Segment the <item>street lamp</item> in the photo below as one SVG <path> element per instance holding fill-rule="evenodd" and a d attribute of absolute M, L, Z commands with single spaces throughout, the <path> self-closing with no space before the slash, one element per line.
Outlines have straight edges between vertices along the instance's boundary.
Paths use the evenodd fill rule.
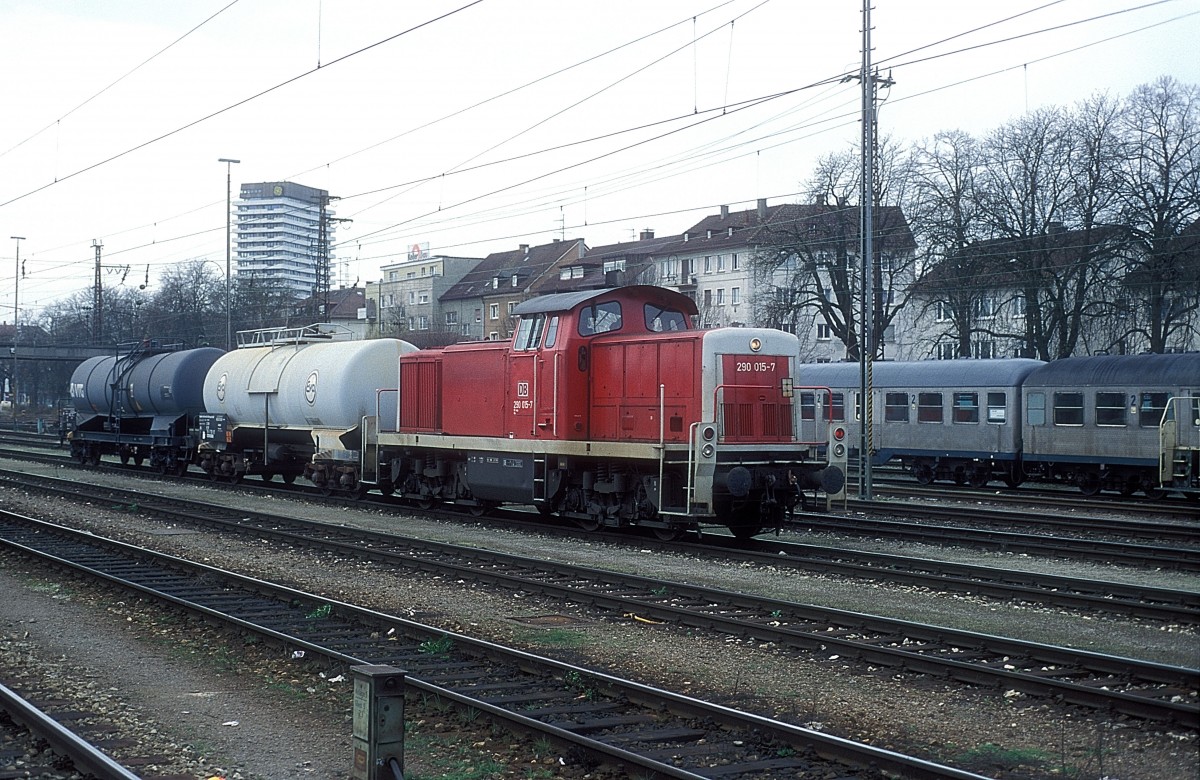
<path fill-rule="evenodd" d="M 218 162 L 226 163 L 227 171 L 226 246 L 225 292 L 226 296 L 227 332 L 226 350 L 232 350 L 232 319 L 231 278 L 231 165 L 240 163 L 240 160 L 227 158 L 219 158 Z"/>
<path fill-rule="evenodd" d="M 18 403 L 17 382 L 17 373 L 18 359 L 17 346 L 19 334 L 19 280 L 21 272 L 20 253 L 20 242 L 26 238 L 22 236 L 10 236 L 11 239 L 16 241 L 16 263 L 14 283 L 14 312 L 13 359 L 13 374 L 11 384 L 14 431 L 17 427 L 17 407 Z"/>

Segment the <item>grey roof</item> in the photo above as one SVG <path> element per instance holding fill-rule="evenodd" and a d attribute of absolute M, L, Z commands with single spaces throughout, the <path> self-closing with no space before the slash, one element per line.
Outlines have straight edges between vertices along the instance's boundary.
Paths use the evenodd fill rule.
<path fill-rule="evenodd" d="M 595 298 L 615 292 L 619 289 L 626 292 L 645 295 L 652 300 L 665 301 L 688 314 L 696 315 L 698 311 L 695 302 L 685 295 L 666 288 L 644 285 L 619 288 L 608 288 L 558 293 L 539 296 L 523 301 L 514 308 L 514 314 L 519 315 L 568 311 L 581 304 Z"/>
<path fill-rule="evenodd" d="M 1025 383 L 1027 387 L 1079 387 L 1102 386 L 1159 387 L 1189 388 L 1200 392 L 1200 353 L 1168 354 L 1114 355 L 1064 358 L 1057 360 L 1030 374 Z"/>
<path fill-rule="evenodd" d="M 971 387 L 1013 387 L 1021 384 L 1024 378 L 1046 364 L 1038 360 L 1014 358 L 979 360 L 970 359 L 954 360 L 934 360 L 910 362 L 876 362 L 872 363 L 871 384 L 875 389 L 926 387 L 960 388 Z M 801 385 L 837 388 L 861 388 L 861 371 L 858 362 L 800 365 L 797 380 Z"/>

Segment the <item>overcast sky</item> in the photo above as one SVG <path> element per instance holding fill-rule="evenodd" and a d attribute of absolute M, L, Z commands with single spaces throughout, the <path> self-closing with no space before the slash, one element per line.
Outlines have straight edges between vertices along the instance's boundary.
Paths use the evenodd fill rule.
<path fill-rule="evenodd" d="M 820 155 L 849 148 L 859 133 L 860 86 L 842 77 L 861 66 L 862 8 L 858 0 L 422 0 L 3 0 L 0 14 L 0 320 L 12 321 L 16 242 L 7 237 L 22 236 L 21 311 L 33 313 L 55 298 L 92 287 L 94 273 L 93 238 L 103 241 L 104 284 L 140 285 L 173 263 L 207 257 L 224 273 L 226 165 L 217 158 L 233 158 L 233 198 L 241 182 L 288 180 L 330 191 L 338 217 L 335 284 L 379 279 L 379 267 L 403 256 L 414 242 L 428 242 L 434 252 L 474 256 L 560 238 L 584 238 L 592 247 L 632 239 L 640 229 L 676 234 L 722 204 L 749 209 L 757 198 L 792 201 Z M 880 131 L 904 142 L 959 128 L 981 135 L 1042 105 L 1068 106 L 1099 91 L 1118 97 L 1163 75 L 1200 83 L 1200 0 L 1008 0 L 874 0 L 873 59 L 896 83 L 881 94 Z"/>

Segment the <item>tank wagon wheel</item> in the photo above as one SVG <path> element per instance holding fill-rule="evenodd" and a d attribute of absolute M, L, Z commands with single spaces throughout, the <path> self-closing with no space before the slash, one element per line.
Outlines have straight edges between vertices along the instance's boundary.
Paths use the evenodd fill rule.
<path fill-rule="evenodd" d="M 469 507 L 469 512 L 471 516 L 476 518 L 481 517 L 487 513 L 490 508 L 488 505 L 481 503 Z"/>
<path fill-rule="evenodd" d="M 274 472 L 263 472 L 260 476 L 261 480 L 265 483 L 269 483 L 273 481 L 275 476 Z"/>
<path fill-rule="evenodd" d="M 1094 472 L 1083 472 L 1077 476 L 1076 483 L 1080 490 L 1084 495 L 1089 497 L 1097 495 L 1101 489 L 1101 484 L 1099 476 Z"/>
<path fill-rule="evenodd" d="M 244 473 L 238 472 L 234 472 L 234 473 L 227 475 L 226 479 L 229 484 L 234 485 L 240 484 L 243 480 Z"/>
<path fill-rule="evenodd" d="M 282 475 L 282 479 L 284 483 L 290 485 L 294 483 L 296 478 L 296 475 L 292 473 L 286 473 Z"/>
<path fill-rule="evenodd" d="M 684 529 L 678 528 L 668 528 L 656 527 L 652 529 L 655 537 L 662 541 L 668 542 L 675 541 L 682 537 L 685 533 Z"/>
<path fill-rule="evenodd" d="M 934 479 L 934 474 L 933 470 L 928 464 L 922 463 L 918 463 L 913 468 L 913 474 L 918 483 L 922 485 L 928 485 L 933 483 Z"/>

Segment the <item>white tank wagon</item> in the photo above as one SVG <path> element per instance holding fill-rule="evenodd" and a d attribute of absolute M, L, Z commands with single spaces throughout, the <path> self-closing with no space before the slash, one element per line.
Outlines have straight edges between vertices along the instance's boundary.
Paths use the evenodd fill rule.
<path fill-rule="evenodd" d="M 386 425 L 390 409 L 393 426 L 396 406 L 395 396 L 379 400 L 380 390 L 396 387 L 400 355 L 417 349 L 409 343 L 395 339 L 341 340 L 308 327 L 256 336 L 254 343 L 228 353 L 212 365 L 203 384 L 203 399 L 207 413 L 200 417 L 200 466 L 212 477 L 237 481 L 247 474 L 258 474 L 268 481 L 278 474 L 288 483 L 302 475 L 324 489 L 356 490 L 361 452 L 343 445 L 342 436 L 355 431 L 346 441 L 362 441 L 357 432 L 364 417 L 382 416 Z"/>
<path fill-rule="evenodd" d="M 117 355 L 88 358 L 72 374 L 69 392 L 78 415 L 70 437 L 73 456 L 82 462 L 98 463 L 101 455 L 116 454 L 125 464 L 131 460 L 139 466 L 148 458 L 152 465 L 165 473 L 179 472 L 185 469 L 195 449 L 195 440 L 188 434 L 197 416 L 204 411 L 201 384 L 209 369 L 224 351 L 214 348 L 179 350 L 163 349 L 149 341 Z"/>

